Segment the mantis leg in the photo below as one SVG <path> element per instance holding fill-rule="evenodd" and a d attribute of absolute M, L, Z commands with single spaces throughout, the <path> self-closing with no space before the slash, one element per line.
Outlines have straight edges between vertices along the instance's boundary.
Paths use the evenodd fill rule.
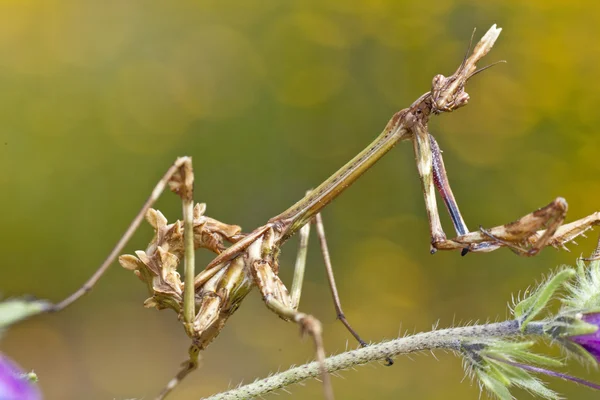
<path fill-rule="evenodd" d="M 472 232 L 444 242 L 439 244 L 438 249 L 443 250 L 453 250 L 468 247 L 471 252 L 489 252 L 501 247 L 509 247 L 519 255 L 530 256 L 536 255 L 543 247 L 549 246 L 566 249 L 565 245 L 600 223 L 600 211 L 568 224 L 561 225 L 567 209 L 567 202 L 561 198 L 557 198 L 548 205 L 528 214 L 516 221 L 489 229 Z"/>
<path fill-rule="evenodd" d="M 308 333 L 313 339 L 316 350 L 316 357 L 320 366 L 326 400 L 333 400 L 334 396 L 330 377 L 325 368 L 325 354 L 322 336 L 322 329 L 321 324 L 317 319 L 310 315 L 299 312 L 292 306 L 292 299 L 286 288 L 272 268 L 270 262 L 260 259 L 254 261 L 251 266 L 252 274 L 267 307 L 284 320 L 296 322 L 300 327 L 302 335 Z"/>
<path fill-rule="evenodd" d="M 443 160 L 442 153 L 437 142 L 433 136 L 429 134 L 430 147 L 432 154 L 432 168 L 434 184 L 445 204 L 454 226 L 457 235 L 464 235 L 470 231 L 467 227 L 461 214 L 449 183 Z"/>
<path fill-rule="evenodd" d="M 192 344 L 189 349 L 189 360 L 184 362 L 181 369 L 178 373 L 167 385 L 156 398 L 156 400 L 161 400 L 165 398 L 187 375 L 193 371 L 198 367 L 198 363 L 199 353 L 201 349 L 198 345 Z"/>
<path fill-rule="evenodd" d="M 439 244 L 446 241 L 446 236 L 441 225 L 434 188 L 433 157 L 430 136 L 425 126 L 418 122 L 413 125 L 413 143 L 417 166 L 421 182 L 429 224 L 431 239 L 431 254 L 435 253 Z"/>
<path fill-rule="evenodd" d="M 359 343 L 362 348 L 368 345 L 352 327 L 346 318 L 342 308 L 340 299 L 336 284 L 329 252 L 321 214 L 319 212 L 313 220 L 315 224 L 326 269 L 327 276 L 337 317 L 351 334 Z M 299 304 L 304 273 L 308 241 L 310 231 L 310 224 L 307 224 L 300 229 L 300 243 L 294 271 L 294 277 L 290 294 L 292 308 L 297 311 Z M 387 364 L 392 366 L 393 360 L 387 359 Z"/>
<path fill-rule="evenodd" d="M 443 160 L 442 153 L 437 142 L 433 136 L 429 134 L 429 138 L 432 155 L 432 164 L 434 183 L 441 197 L 445 204 L 454 226 L 457 235 L 464 235 L 470 231 L 467 227 L 461 214 L 449 183 Z M 466 248 L 462 250 L 461 255 L 465 256 L 468 252 L 470 250 Z"/>
<path fill-rule="evenodd" d="M 301 228 L 299 234 L 300 239 L 298 251 L 294 269 L 294 274 L 290 293 L 291 301 L 291 305 L 294 310 L 298 309 L 300 301 L 305 269 L 307 252 L 308 241 L 310 233 L 310 222 Z"/>
<path fill-rule="evenodd" d="M 494 228 L 489 231 L 480 229 L 483 234 L 496 241 L 504 244 L 520 255 L 532 256 L 538 253 L 543 247 L 547 246 L 555 233 L 564 220 L 568 207 L 566 200 L 562 198 L 558 198 L 546 206 L 529 214 L 514 222 L 500 227 Z M 545 226 L 547 228 L 538 234 L 537 230 Z M 518 244 L 528 242 L 529 246 L 525 247 Z"/>
<path fill-rule="evenodd" d="M 52 311 L 59 311 L 67 307 L 86 293 L 90 291 L 122 251 L 141 223 L 148 210 L 160 196 L 164 190 L 167 184 L 171 185 L 171 189 L 181 196 L 184 201 L 184 209 L 190 207 L 185 205 L 187 196 L 191 194 L 191 186 L 193 183 L 193 175 L 188 174 L 187 171 L 191 172 L 191 157 L 180 157 L 175 162 L 167 171 L 157 184 L 150 195 L 121 238 L 101 265 L 91 277 L 76 291 L 65 299 L 52 307 Z M 181 185 L 180 177 L 184 176 L 186 185 Z M 193 255 L 191 261 L 193 265 Z M 184 219 L 186 214 L 184 211 Z"/>
<path fill-rule="evenodd" d="M 412 127 L 413 141 L 418 169 L 422 184 L 431 235 L 432 253 L 438 250 L 452 250 L 461 249 L 464 256 L 468 251 L 477 252 L 489 252 L 502 247 L 510 248 L 519 255 L 534 256 L 545 246 L 561 247 L 594 226 L 600 224 L 600 213 L 595 213 L 587 217 L 569 224 L 561 225 L 565 218 L 568 206 L 564 198 L 558 198 L 549 204 L 511 223 L 486 230 L 482 228 L 477 232 L 469 232 L 459 210 L 448 181 L 439 147 L 434 139 L 422 124 L 417 123 Z M 447 240 L 439 218 L 435 195 L 434 186 L 437 188 L 451 216 L 458 238 Z"/>
<path fill-rule="evenodd" d="M 346 328 L 359 343 L 363 347 L 367 346 L 367 344 L 352 327 L 347 320 L 343 311 L 335 280 L 331 261 L 326 238 L 321 214 L 319 212 L 316 216 L 314 221 L 316 225 L 317 234 L 319 238 L 322 253 L 326 268 L 327 276 L 336 313 L 337 319 L 339 319 Z M 393 364 L 393 360 L 389 359 L 387 361 L 389 365 Z"/>
<path fill-rule="evenodd" d="M 171 190 L 178 194 L 182 198 L 184 237 L 184 294 L 183 321 L 185 329 L 189 336 L 194 336 L 193 322 L 195 315 L 195 288 L 194 284 L 195 274 L 195 254 L 193 224 L 194 215 L 193 192 L 193 188 L 194 178 L 191 158 L 189 158 L 182 165 L 170 181 Z"/>

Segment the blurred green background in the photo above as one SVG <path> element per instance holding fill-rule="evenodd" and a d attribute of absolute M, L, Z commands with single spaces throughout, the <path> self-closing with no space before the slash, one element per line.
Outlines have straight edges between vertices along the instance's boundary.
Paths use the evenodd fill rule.
<path fill-rule="evenodd" d="M 58 302 L 88 278 L 114 245 L 160 176 L 178 155 L 193 155 L 196 175 L 196 199 L 207 203 L 210 216 L 251 230 L 285 209 L 355 155 L 378 134 L 395 111 L 405 107 L 428 89 L 436 73 L 452 74 L 461 61 L 474 26 L 477 40 L 494 22 L 505 29 L 484 63 L 507 60 L 469 82 L 470 106 L 432 120 L 430 127 L 443 149 L 453 189 L 470 229 L 507 223 L 561 195 L 569 200 L 569 221 L 597 211 L 600 192 L 599 123 L 600 6 L 595 1 L 450 1 L 436 2 L 319 0 L 315 1 L 72 1 L 0 0 L 0 211 L 2 264 L 0 289 L 5 297 L 27 293 Z M 429 254 L 428 228 L 411 144 L 402 143 L 323 212 L 342 301 L 348 318 L 367 340 L 377 341 L 397 335 L 469 321 L 506 318 L 510 295 L 526 288 L 556 265 L 573 264 L 576 256 L 590 253 L 597 240 L 594 232 L 570 253 L 547 249 L 533 259 L 517 257 L 507 250 L 461 258 L 458 253 Z M 188 341 L 173 312 L 143 309 L 147 293 L 139 280 L 116 264 L 91 293 L 60 314 L 37 317 L 13 328 L 1 341 L 1 350 L 38 373 L 46 399 L 103 399 L 152 398 L 172 376 L 186 356 Z M 313 358 L 312 342 L 300 339 L 297 327 L 272 315 L 254 291 L 203 356 L 203 365 L 173 394 L 173 400 L 198 398 Z M 478 399 L 478 385 L 464 381 L 460 360 L 448 353 L 399 358 L 392 368 L 372 364 L 333 380 L 337 398 Z M 316 315 L 324 324 L 326 350 L 335 353 L 356 345 L 334 315 L 318 247 L 313 233 L 301 310 Z M 596 399 L 597 393 L 554 380 L 550 386 L 572 399 Z M 283 248 L 281 276 L 289 284 L 296 250 L 296 239 Z M 321 385 L 315 381 L 290 388 L 294 398 L 321 398 Z M 167 193 L 157 205 L 171 221 L 180 216 L 178 197 Z M 146 224 L 127 247 L 128 254 L 145 247 L 152 233 Z M 600 375 L 571 364 L 569 371 L 600 382 Z M 445 213 L 443 221 L 449 236 L 453 230 Z M 199 253 L 199 264 L 209 262 L 209 254 Z"/>

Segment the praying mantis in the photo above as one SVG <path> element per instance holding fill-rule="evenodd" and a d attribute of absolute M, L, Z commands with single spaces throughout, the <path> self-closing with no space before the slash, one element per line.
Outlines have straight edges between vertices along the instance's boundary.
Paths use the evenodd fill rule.
<path fill-rule="evenodd" d="M 567 208 L 567 202 L 561 198 L 511 223 L 488 229 L 468 230 L 449 184 L 440 148 L 428 129 L 428 121 L 431 116 L 451 112 L 466 105 L 470 99 L 464 88 L 470 78 L 485 68 L 477 69 L 476 65 L 492 48 L 502 29 L 493 25 L 451 76 L 435 75 L 431 88 L 409 107 L 395 113 L 380 135 L 362 151 L 330 177 L 289 208 L 249 233 L 243 233 L 240 226 L 228 224 L 206 216 L 206 204 L 194 204 L 193 196 L 194 178 L 191 157 L 179 157 L 159 181 L 125 233 L 100 267 L 80 289 L 53 307 L 54 311 L 62 310 L 91 289 L 117 257 L 123 267 L 134 272 L 147 286 L 151 296 L 143 305 L 160 309 L 170 308 L 175 311 L 192 343 L 188 352 L 188 359 L 174 378 L 169 381 L 157 398 L 162 400 L 190 373 L 197 368 L 199 353 L 213 341 L 253 287 L 258 288 L 267 307 L 284 320 L 298 323 L 302 332 L 312 336 L 316 350 L 316 358 L 321 364 L 326 399 L 334 399 L 331 384 L 323 367 L 325 358 L 319 321 L 310 315 L 299 311 L 299 306 L 310 225 L 314 221 L 320 242 L 337 316 L 362 346 L 367 345 L 345 318 L 337 291 L 320 211 L 401 141 L 412 141 L 423 192 L 429 224 L 431 253 L 441 250 L 460 250 L 461 254 L 487 252 L 506 247 L 523 256 L 533 256 L 546 246 L 561 247 L 600 223 L 600 212 L 563 226 Z M 278 277 L 280 252 L 284 243 L 298 232 L 301 242 L 290 291 Z M 167 187 L 182 199 L 183 219 L 170 223 L 160 211 L 150 208 Z M 156 233 L 147 248 L 132 255 L 119 255 L 144 218 L 152 225 Z M 448 239 L 441 225 L 436 198 L 436 189 L 447 208 L 457 234 L 456 238 Z M 199 247 L 215 253 L 215 258 L 197 275 L 195 269 L 195 251 Z M 183 259 L 183 283 L 176 269 Z"/>

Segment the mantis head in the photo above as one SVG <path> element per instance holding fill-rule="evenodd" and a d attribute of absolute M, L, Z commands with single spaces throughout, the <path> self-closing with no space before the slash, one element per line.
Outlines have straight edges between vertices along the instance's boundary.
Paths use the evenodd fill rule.
<path fill-rule="evenodd" d="M 469 95 L 464 90 L 464 86 L 469 77 L 461 79 L 460 72 L 462 71 L 460 69 L 453 75 L 449 77 L 439 74 L 434 77 L 432 83 L 431 97 L 432 101 L 432 111 L 434 114 L 438 114 L 442 112 L 450 112 L 467 104 L 469 100 Z"/>
<path fill-rule="evenodd" d="M 477 62 L 486 55 L 493 46 L 501 31 L 501 28 L 497 28 L 495 23 L 476 45 L 471 55 L 465 58 L 455 73 L 449 77 L 445 77 L 441 74 L 434 77 L 432 82 L 431 97 L 431 109 L 432 113 L 437 114 L 444 112 L 450 112 L 467 104 L 469 100 L 469 96 L 464 89 L 466 83 L 471 77 L 495 64 L 490 65 L 480 69 L 476 69 Z"/>

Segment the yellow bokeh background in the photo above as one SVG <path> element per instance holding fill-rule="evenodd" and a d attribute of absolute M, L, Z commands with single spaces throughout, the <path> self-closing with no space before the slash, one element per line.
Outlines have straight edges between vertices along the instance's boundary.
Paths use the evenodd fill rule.
<path fill-rule="evenodd" d="M 4 297 L 29 294 L 59 302 L 86 280 L 109 252 L 158 179 L 178 155 L 193 155 L 196 176 L 195 199 L 208 203 L 208 215 L 250 230 L 282 211 L 351 158 L 379 133 L 393 114 L 427 91 L 435 73 L 451 74 L 461 61 L 474 26 L 477 38 L 495 22 L 505 29 L 485 62 L 508 60 L 469 81 L 470 106 L 432 120 L 429 128 L 441 144 L 454 191 L 470 229 L 506 223 L 563 195 L 569 202 L 569 221 L 599 210 L 600 177 L 600 84 L 596 74 L 600 63 L 600 6 L 592 1 L 371 1 L 128 1 L 0 0 L 0 223 L 2 227 L 0 289 Z M 471 321 L 506 318 L 510 295 L 526 288 L 550 269 L 590 252 L 597 240 L 594 232 L 570 253 L 547 249 L 534 259 L 519 258 L 507 250 L 482 255 L 450 253 L 429 254 L 429 234 L 411 146 L 403 142 L 323 212 L 340 293 L 348 319 L 366 340 L 377 341 L 402 334 Z M 185 359 L 188 341 L 173 312 L 143 309 L 146 290 L 132 274 L 115 265 L 91 293 L 63 312 L 20 323 L 1 338 L 0 350 L 37 373 L 46 399 L 104 399 L 153 398 Z M 253 291 L 203 356 L 202 366 L 173 393 L 172 399 L 196 399 L 313 358 L 312 342 L 300 339 L 297 327 L 272 315 Z M 339 399 L 477 399 L 479 388 L 464 378 L 459 358 L 443 353 L 400 357 L 392 368 L 373 364 L 332 379 Z M 301 309 L 323 321 L 327 352 L 336 353 L 356 344 L 335 317 L 319 252 L 313 233 Z M 551 379 L 550 386 L 572 399 L 595 399 L 598 393 Z M 281 277 L 290 284 L 296 248 L 295 238 L 282 250 Z M 171 221 L 181 216 L 177 197 L 167 193 L 157 205 Z M 289 388 L 296 399 L 321 398 L 319 382 Z M 147 245 L 152 231 L 145 225 L 127 247 L 128 254 Z M 568 371 L 599 382 L 600 374 L 571 364 Z M 450 236 L 453 229 L 445 213 L 442 220 Z M 211 258 L 199 252 L 199 266 Z"/>

